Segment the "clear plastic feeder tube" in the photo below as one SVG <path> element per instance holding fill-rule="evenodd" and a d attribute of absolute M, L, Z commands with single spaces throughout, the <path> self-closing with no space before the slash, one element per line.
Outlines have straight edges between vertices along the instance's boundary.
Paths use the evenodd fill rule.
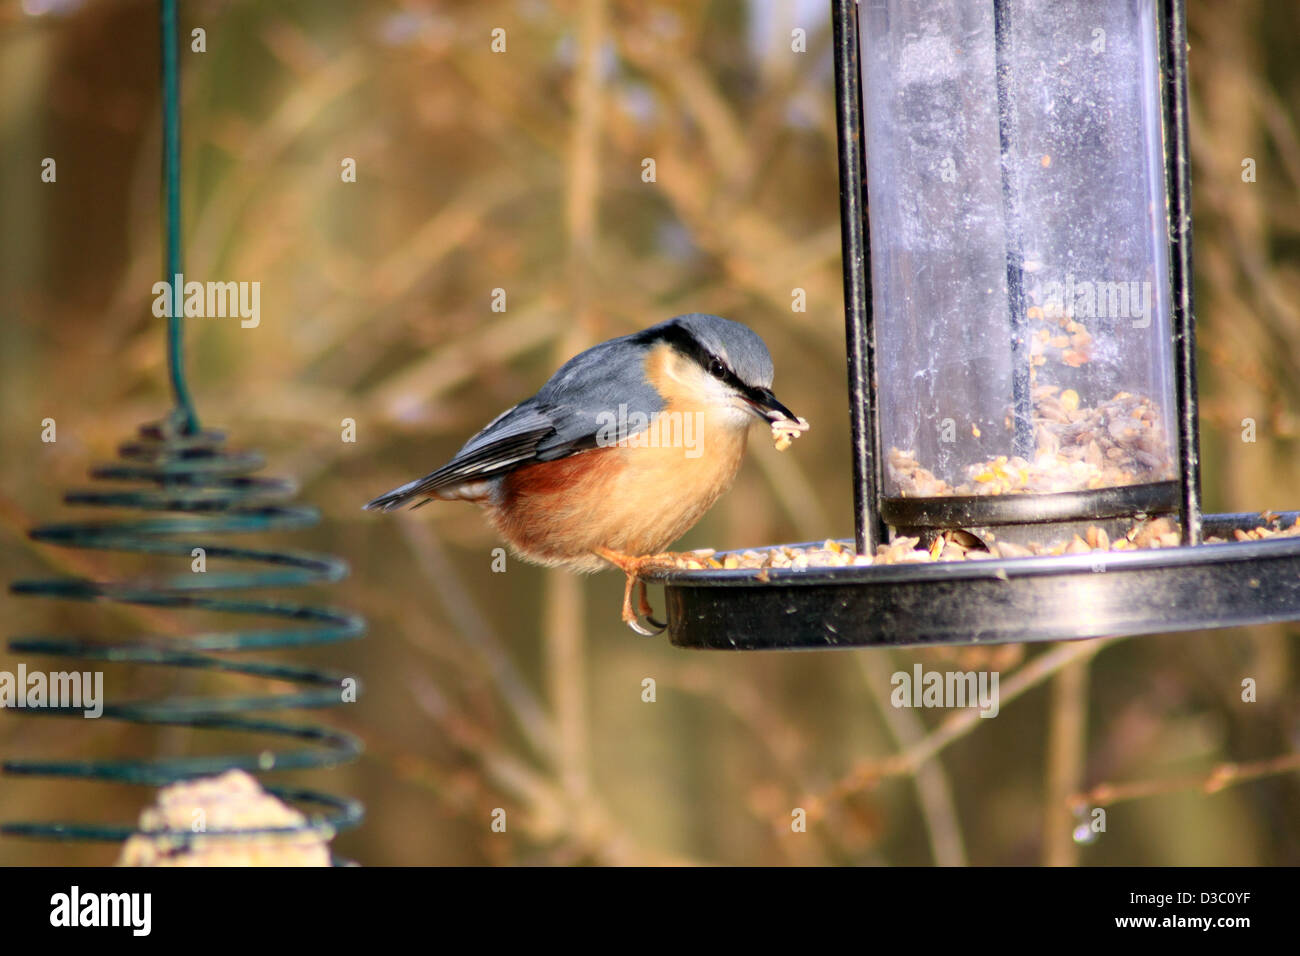
<path fill-rule="evenodd" d="M 885 498 L 1072 492 L 1169 481 L 1176 479 L 1172 349 L 1157 24 L 1153 0 L 865 0 L 860 4 L 871 260 Z"/>

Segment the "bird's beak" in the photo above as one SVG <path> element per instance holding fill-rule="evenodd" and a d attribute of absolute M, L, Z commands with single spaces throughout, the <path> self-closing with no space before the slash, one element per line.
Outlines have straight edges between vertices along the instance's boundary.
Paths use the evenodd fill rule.
<path fill-rule="evenodd" d="M 799 421 L 798 417 L 781 403 L 777 399 L 770 389 L 757 389 L 750 395 L 746 396 L 746 400 L 755 414 L 767 422 L 772 423 L 783 421 Z"/>

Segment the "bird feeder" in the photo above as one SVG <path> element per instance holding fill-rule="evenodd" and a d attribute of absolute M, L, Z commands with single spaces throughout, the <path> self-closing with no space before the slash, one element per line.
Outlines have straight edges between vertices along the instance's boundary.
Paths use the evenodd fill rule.
<path fill-rule="evenodd" d="M 671 572 L 664 575 L 672 641 L 680 646 L 749 649 L 1049 640 L 1230 626 L 1300 618 L 1300 541 L 1294 513 L 1201 516 L 1197 430 L 1184 11 L 1182 0 L 998 0 L 978 5 L 961 0 L 833 0 L 840 185 L 858 556 L 900 543 L 934 557 L 931 561 Z M 940 560 L 948 545 L 970 560 Z"/>

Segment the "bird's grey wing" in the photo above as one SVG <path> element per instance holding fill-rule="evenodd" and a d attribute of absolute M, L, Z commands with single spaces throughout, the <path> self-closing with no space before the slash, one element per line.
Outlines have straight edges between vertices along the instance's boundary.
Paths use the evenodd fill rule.
<path fill-rule="evenodd" d="M 432 473 L 401 486 L 371 501 L 364 508 L 390 511 L 442 489 L 498 476 L 531 461 L 552 461 L 603 445 L 612 445 L 647 428 L 650 418 L 664 405 L 656 390 L 646 381 L 640 364 L 621 362 L 615 348 L 622 340 L 609 341 L 580 354 L 561 367 L 534 397 L 504 412 L 471 438 L 449 462 Z"/>
<path fill-rule="evenodd" d="M 630 335 L 595 346 L 565 363 L 539 391 L 534 399 L 555 424 L 555 433 L 540 439 L 538 446 L 538 460 L 553 460 L 601 445 L 613 445 L 646 429 L 651 418 L 663 408 L 663 402 L 655 388 L 646 380 L 641 351 L 628 355 Z"/>

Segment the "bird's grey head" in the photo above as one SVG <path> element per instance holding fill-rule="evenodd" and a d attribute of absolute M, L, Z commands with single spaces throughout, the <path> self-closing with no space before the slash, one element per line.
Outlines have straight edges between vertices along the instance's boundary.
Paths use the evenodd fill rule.
<path fill-rule="evenodd" d="M 674 317 L 633 337 L 646 345 L 665 342 L 695 363 L 714 380 L 717 388 L 732 395 L 740 405 L 767 421 L 794 419 L 794 415 L 777 401 L 771 391 L 774 374 L 772 358 L 763 340 L 747 326 L 711 314 L 692 313 Z"/>
<path fill-rule="evenodd" d="M 725 364 L 743 383 L 760 388 L 771 388 L 774 376 L 773 362 L 767 346 L 759 336 L 745 325 L 710 314 L 692 313 L 671 320 L 687 330 L 705 351 Z"/>

